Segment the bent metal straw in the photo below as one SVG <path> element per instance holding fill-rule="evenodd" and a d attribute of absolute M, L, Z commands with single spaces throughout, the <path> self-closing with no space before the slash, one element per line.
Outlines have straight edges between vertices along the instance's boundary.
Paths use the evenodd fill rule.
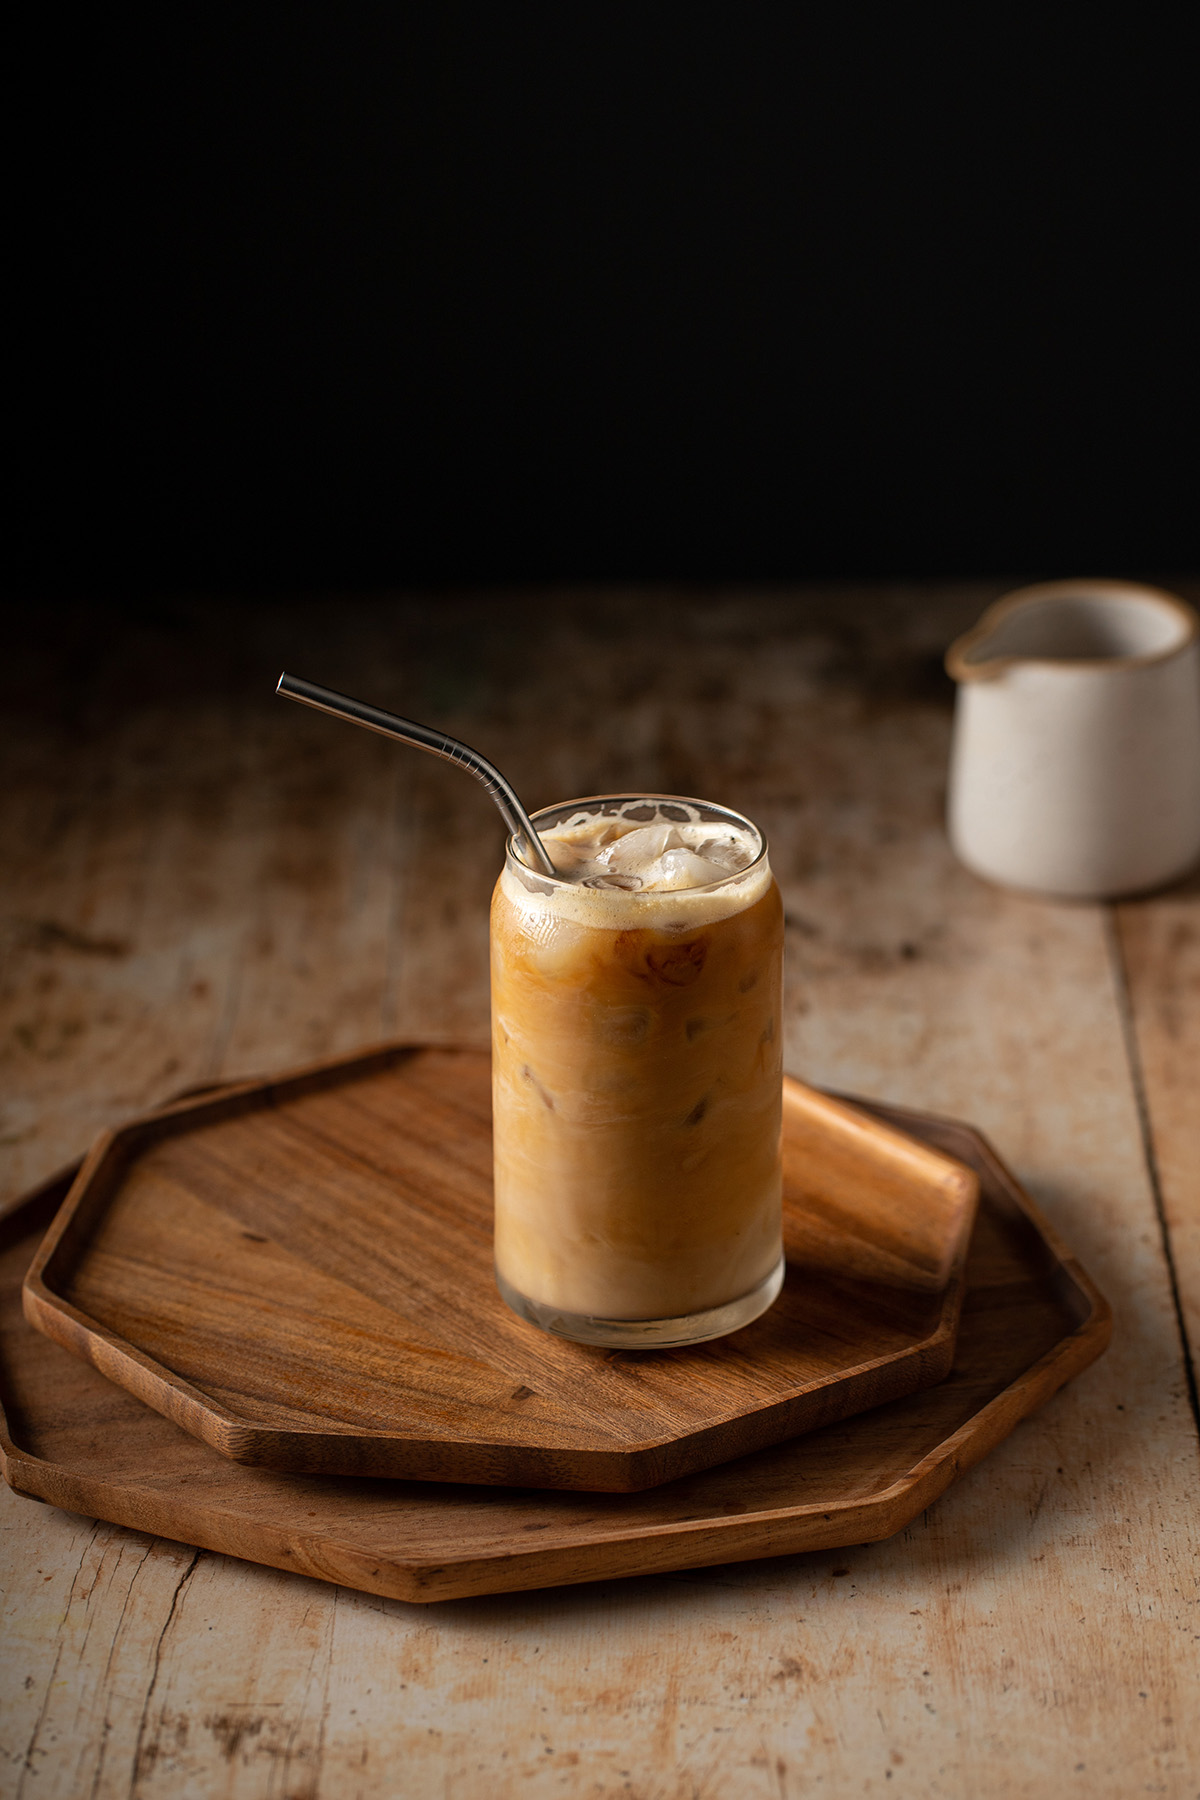
<path fill-rule="evenodd" d="M 463 767 L 482 783 L 499 809 L 522 860 L 537 872 L 555 879 L 557 872 L 513 787 L 489 760 L 454 737 L 284 672 L 280 677 L 275 691 L 282 696 L 425 751 Z"/>

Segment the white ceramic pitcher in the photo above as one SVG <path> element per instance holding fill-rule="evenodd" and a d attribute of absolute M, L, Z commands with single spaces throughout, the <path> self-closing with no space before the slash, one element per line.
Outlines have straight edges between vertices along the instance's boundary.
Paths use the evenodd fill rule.
<path fill-rule="evenodd" d="M 971 870 L 1001 884 L 1069 898 L 1104 898 L 1152 889 L 1184 873 L 1200 856 L 1200 618 L 1181 598 L 1153 588 L 1117 581 L 1065 581 L 1024 588 L 997 602 L 947 652 L 946 667 L 959 686 L 949 785 L 948 829 L 956 853 Z"/>

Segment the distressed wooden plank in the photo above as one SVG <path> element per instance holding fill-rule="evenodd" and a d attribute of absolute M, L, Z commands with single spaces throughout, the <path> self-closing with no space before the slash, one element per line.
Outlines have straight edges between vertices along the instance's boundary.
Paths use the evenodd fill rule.
<path fill-rule="evenodd" d="M 53 1596 L 55 1661 L 45 1686 L 21 1671 L 37 1664 L 39 1614 L 35 1608 L 18 1616 L 5 1658 L 13 1677 L 20 1681 L 26 1707 L 13 1711 L 5 1733 L 11 1791 L 19 1796 L 42 1792 L 44 1783 L 64 1794 L 129 1793 L 143 1720 L 139 1687 L 153 1663 L 152 1646 L 201 1554 L 191 1549 L 41 1509 L 47 1516 L 32 1533 L 36 1566 L 55 1570 L 55 1583 L 44 1590 Z M 51 1606 L 43 1600 L 42 1620 Z"/>
<path fill-rule="evenodd" d="M 446 1605 L 423 1612 L 204 1556 L 177 1596 L 188 1552 L 134 1584 L 114 1667 L 120 1570 L 106 1563 L 87 1604 L 109 1608 L 98 1634 L 39 1617 L 17 1682 L 24 1728 L 41 1717 L 38 1795 L 245 1795 L 642 1794 L 961 1794 L 1034 1800 L 1074 1784 L 1092 1796 L 1147 1791 L 1193 1800 L 1200 1753 L 1193 1523 L 1198 1461 L 1102 915 L 1000 895 L 955 868 L 941 839 L 940 806 L 949 717 L 937 653 L 999 588 L 978 588 L 719 595 L 698 607 L 671 593 L 444 600 L 438 607 L 348 604 L 336 625 L 302 608 L 267 608 L 246 628 L 254 643 L 220 704 L 244 717 L 270 660 L 457 729 L 507 768 L 529 804 L 634 785 L 698 792 L 743 808 L 767 825 L 792 915 L 789 1065 L 803 1077 L 971 1118 L 992 1135 L 1116 1306 L 1113 1350 L 899 1539 L 858 1550 L 575 1590 Z M 414 849 L 425 896 L 418 958 L 413 889 L 392 912 L 383 997 L 389 1030 L 417 1029 L 433 1013 L 463 1029 L 486 1022 L 485 938 L 474 910 L 496 856 L 486 800 L 454 771 L 431 764 L 413 778 L 418 829 L 401 809 L 387 860 Z M 135 1084 L 69 1042 L 60 1062 L 17 1061 L 42 1151 L 71 1141 L 81 1103 L 99 1117 Z M 293 905 L 290 942 L 309 932 L 313 983 L 328 990 L 338 1049 L 375 1036 L 380 1015 L 362 999 L 362 962 L 341 986 L 351 882 L 332 880 L 326 918 Z M 163 930 L 221 981 L 244 942 L 247 899 L 204 905 L 157 860 L 143 888 Z M 2 1493 L 12 1608 L 33 1608 L 39 1561 L 61 1585 L 80 1558 L 80 1523 Z M 210 1013 L 192 1039 L 131 956 L 112 977 L 120 1003 L 157 1022 L 136 1075 L 150 1091 L 179 1040 L 198 1068 L 219 1041 Z M 256 881 L 276 879 L 217 790 L 211 812 L 163 819 L 176 844 L 170 863 L 213 877 L 239 841 Z M 81 899 L 78 869 L 108 870 L 107 832 L 76 821 L 21 888 L 20 916 Z M 304 1008 L 292 1003 L 258 1040 L 282 1065 L 303 1055 Z M 249 818 L 272 779 L 257 748 L 238 769 Z M 70 782 L 66 742 L 40 768 L 44 795 Z M 125 837 L 125 915 L 133 917 L 136 854 Z M 118 768 L 111 722 L 90 753 Z M 423 835 L 436 825 L 450 849 L 439 863 Z M 104 1003 L 80 980 L 89 1020 Z M 79 1647 L 69 1685 L 55 1672 Z"/>
<path fill-rule="evenodd" d="M 1132 1024 L 1163 1214 L 1168 1231 L 1179 1302 L 1194 1369 L 1200 1366 L 1200 878 L 1193 876 L 1188 882 L 1148 901 L 1125 903 L 1116 909 L 1119 944 L 1128 986 Z"/>
<path fill-rule="evenodd" d="M 76 793 L 66 747 L 45 746 L 44 787 L 61 783 L 67 795 L 46 841 L 10 868 L 5 901 L 7 953 L 2 999 L 7 1194 L 20 1191 L 81 1150 L 100 1127 L 189 1084 L 359 1045 L 385 1036 L 388 944 L 396 883 L 396 765 L 367 738 L 299 745 L 275 714 L 266 729 L 249 708 L 214 709 L 201 702 L 170 717 L 156 713 L 114 730 L 97 749 L 90 778 Z"/>
<path fill-rule="evenodd" d="M 407 874 L 397 856 L 399 759 L 381 739 L 329 728 L 329 721 L 290 716 L 298 711 L 264 698 L 258 708 L 248 703 L 239 724 L 246 779 L 237 843 L 229 845 L 240 865 L 240 882 L 224 903 L 243 931 L 225 1035 L 212 1070 L 214 1077 L 277 1068 L 298 1047 L 305 1059 L 330 1055 L 384 1036 L 385 976 L 395 891 Z"/>
<path fill-rule="evenodd" d="M 228 795 L 204 767 L 229 732 L 219 710 L 197 709 L 189 721 L 190 772 L 170 752 L 175 723 L 159 710 L 120 720 L 80 757 L 68 733 L 40 727 L 20 741 L 26 756 L 4 785 L 15 801 L 28 801 L 20 854 L 5 863 L 3 911 L 7 946 L 0 996 L 0 1058 L 8 1150 L 2 1180 L 5 1195 L 20 1191 L 79 1153 L 103 1125 L 208 1073 L 240 926 L 223 913 L 210 844 L 220 840 L 229 863 Z"/>

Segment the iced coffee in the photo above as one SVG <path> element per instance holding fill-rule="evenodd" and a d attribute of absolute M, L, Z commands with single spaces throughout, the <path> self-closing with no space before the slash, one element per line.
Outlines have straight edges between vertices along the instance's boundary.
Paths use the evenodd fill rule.
<path fill-rule="evenodd" d="M 551 1331 L 584 1342 L 634 1347 L 698 1342 L 741 1327 L 769 1307 L 781 1286 L 781 1041 L 782 907 L 760 832 L 742 816 L 698 801 L 654 795 L 583 800 L 535 814 L 537 830 L 559 875 L 555 881 L 532 872 L 511 843 L 491 907 L 496 1271 L 501 1293 L 516 1312 Z"/>

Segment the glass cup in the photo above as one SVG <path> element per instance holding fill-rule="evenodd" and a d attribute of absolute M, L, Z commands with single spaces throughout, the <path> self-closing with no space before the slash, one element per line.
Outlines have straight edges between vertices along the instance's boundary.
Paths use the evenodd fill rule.
<path fill-rule="evenodd" d="M 543 832 L 583 814 L 739 827 L 757 850 L 751 866 L 705 886 L 666 892 L 594 888 L 538 876 L 519 860 L 511 841 L 491 909 L 496 1280 L 504 1300 L 524 1319 L 578 1342 L 634 1348 L 696 1343 L 734 1331 L 763 1313 L 779 1294 L 784 1272 L 781 1235 L 781 1014 L 783 911 L 761 831 L 735 812 L 703 802 L 669 796 L 625 795 L 583 800 L 541 810 L 533 822 Z"/>

